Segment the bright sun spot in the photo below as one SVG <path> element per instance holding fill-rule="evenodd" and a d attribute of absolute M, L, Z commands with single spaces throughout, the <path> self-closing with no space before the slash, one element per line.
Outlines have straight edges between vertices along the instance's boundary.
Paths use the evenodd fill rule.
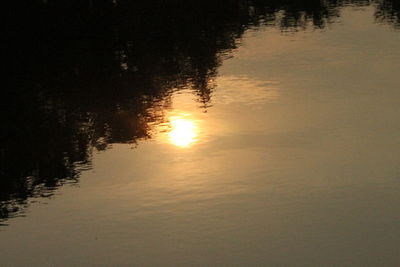
<path fill-rule="evenodd" d="M 179 147 L 190 147 L 190 145 L 197 141 L 197 135 L 198 137 L 196 124 L 192 120 L 186 119 L 179 117 L 170 117 L 170 123 L 172 128 L 170 132 L 168 133 L 169 137 L 171 143 Z"/>

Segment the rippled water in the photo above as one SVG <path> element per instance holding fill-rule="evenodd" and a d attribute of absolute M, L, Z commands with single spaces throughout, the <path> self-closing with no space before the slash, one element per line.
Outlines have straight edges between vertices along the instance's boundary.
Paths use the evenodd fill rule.
<path fill-rule="evenodd" d="M 227 1 L 221 4 L 172 2 L 168 4 L 155 1 L 134 7 L 124 2 L 115 2 L 114 7 L 93 6 L 78 15 L 91 14 L 87 19 L 66 18 L 69 13 L 51 2 L 36 6 L 43 16 L 33 32 L 33 51 L 20 44 L 12 65 L 15 88 L 6 92 L 3 98 L 0 201 L 0 257 L 2 266 L 397 266 L 400 262 L 400 170 L 399 165 L 400 137 L 400 41 L 398 3 L 394 1 L 312 2 L 285 1 L 267 2 Z M 54 27 L 44 23 L 61 15 Z M 104 11 L 113 9 L 117 15 Z"/>

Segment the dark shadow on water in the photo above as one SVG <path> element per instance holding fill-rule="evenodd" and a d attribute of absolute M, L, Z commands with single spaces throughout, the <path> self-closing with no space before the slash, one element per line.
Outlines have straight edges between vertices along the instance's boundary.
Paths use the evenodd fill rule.
<path fill-rule="evenodd" d="M 211 98 L 214 86 L 212 82 L 222 61 L 237 47 L 237 43 L 246 29 L 271 26 L 294 31 L 309 27 L 322 28 L 339 16 L 341 7 L 348 5 L 375 5 L 377 21 L 399 26 L 399 2 L 384 0 L 377 2 L 361 1 L 277 0 L 266 1 L 260 0 L 249 1 L 239 0 L 209 1 L 101 1 L 49 1 L 16 1 L 8 16 L 9 25 L 7 32 L 9 60 L 7 64 L 11 86 L 2 90 L 0 123 L 0 220 L 20 215 L 31 197 L 49 197 L 57 187 L 66 183 L 77 183 L 81 170 L 90 169 L 92 152 L 104 150 L 112 143 L 129 143 L 135 146 L 139 140 L 151 138 L 154 132 L 153 126 L 164 121 L 163 111 L 169 107 L 171 92 L 190 88 L 197 97 L 198 105 L 205 108 L 211 105 Z"/>

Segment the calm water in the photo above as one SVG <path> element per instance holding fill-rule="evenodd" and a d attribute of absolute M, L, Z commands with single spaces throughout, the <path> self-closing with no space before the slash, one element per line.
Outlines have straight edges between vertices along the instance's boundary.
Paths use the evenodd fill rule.
<path fill-rule="evenodd" d="M 399 3 L 395 1 L 370 2 L 366 1 L 330 2 L 285 0 L 272 2 L 222 1 L 218 4 L 205 1 L 201 3 L 151 1 L 134 6 L 124 2 L 95 4 L 87 7 L 49 2 L 21 8 L 32 15 L 33 25 L 16 23 L 12 31 L 25 30 L 14 35 L 17 41 L 10 66 L 12 80 L 15 86 L 3 92 L 2 105 L 0 209 L 0 266 L 398 266 L 400 262 L 400 56 Z"/>

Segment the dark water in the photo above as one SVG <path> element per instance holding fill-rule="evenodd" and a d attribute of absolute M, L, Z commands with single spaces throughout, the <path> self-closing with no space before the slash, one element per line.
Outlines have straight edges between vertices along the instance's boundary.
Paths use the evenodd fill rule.
<path fill-rule="evenodd" d="M 302 0 L 246 1 L 242 0 L 210 1 L 48 1 L 15 2 L 8 14 L 5 36 L 7 47 L 7 85 L 1 91 L 0 175 L 0 266 L 344 266 L 398 266 L 400 262 L 400 153 L 400 2 L 391 0 L 371 1 L 306 1 Z"/>

